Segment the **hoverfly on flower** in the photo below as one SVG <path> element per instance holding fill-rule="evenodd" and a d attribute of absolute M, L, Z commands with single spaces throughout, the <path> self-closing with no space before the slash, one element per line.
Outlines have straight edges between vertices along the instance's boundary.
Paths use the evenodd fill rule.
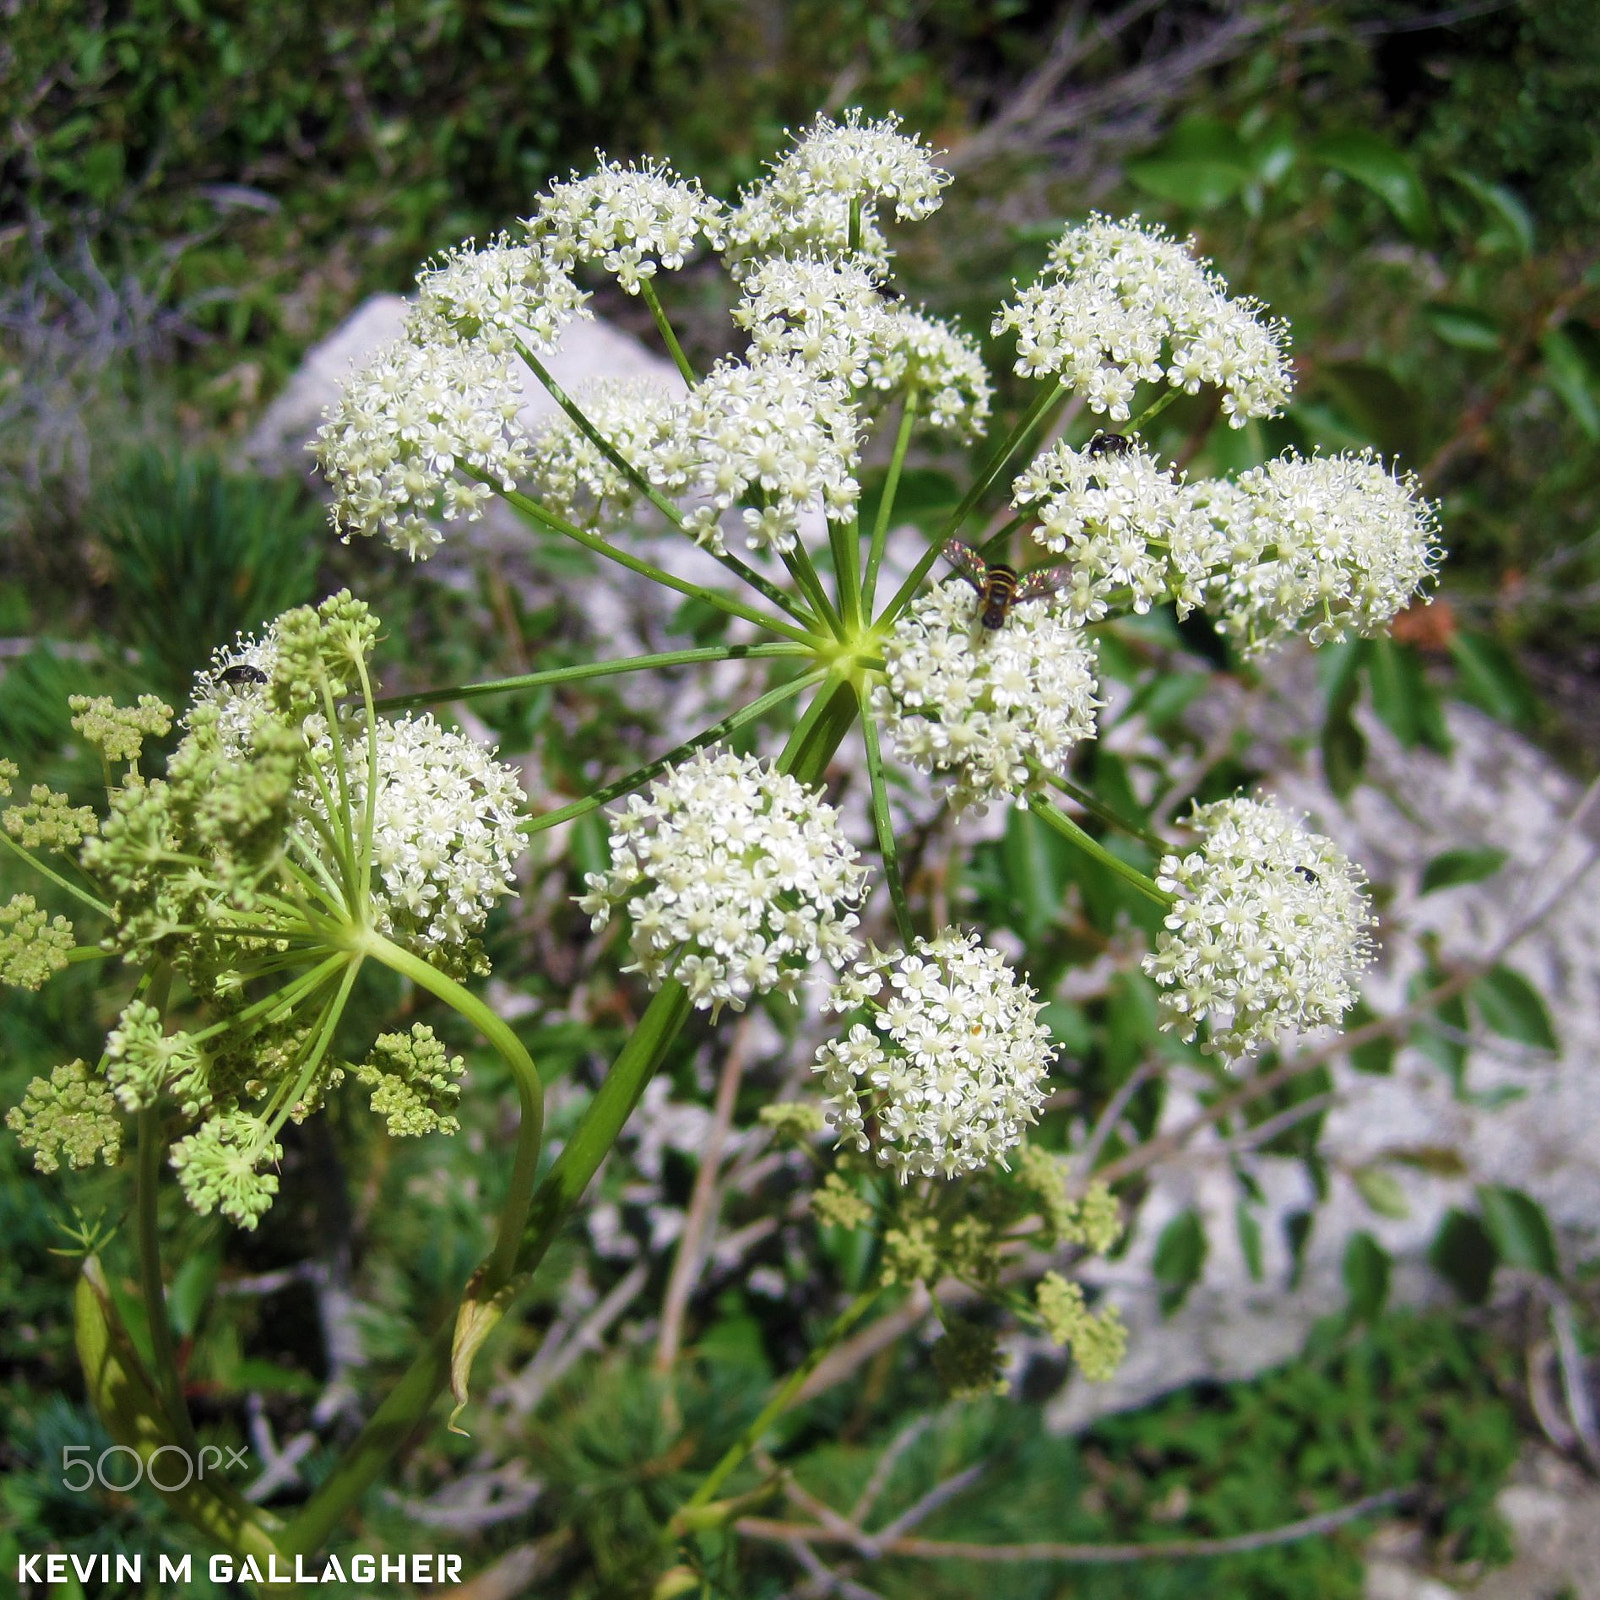
<path fill-rule="evenodd" d="M 992 631 L 1002 628 L 1014 604 L 1039 598 L 1055 592 L 1065 584 L 1067 575 L 1063 568 L 1045 566 L 1022 574 L 1006 563 L 989 563 L 976 549 L 952 538 L 946 544 L 942 553 L 956 570 L 978 593 L 983 605 L 979 621 L 985 629 Z"/>

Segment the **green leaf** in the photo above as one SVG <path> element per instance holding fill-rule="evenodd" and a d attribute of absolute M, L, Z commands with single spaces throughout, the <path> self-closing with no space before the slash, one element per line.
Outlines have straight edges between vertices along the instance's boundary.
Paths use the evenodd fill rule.
<path fill-rule="evenodd" d="M 1531 255 L 1535 244 L 1535 232 L 1533 218 L 1525 205 L 1513 192 L 1501 185 L 1488 182 L 1465 170 L 1455 169 L 1450 172 L 1451 179 L 1472 195 L 1500 225 L 1502 232 L 1486 234 L 1479 242 L 1491 249 L 1503 242 L 1512 250 L 1524 257 Z"/>
<path fill-rule="evenodd" d="M 1439 303 L 1423 306 L 1423 316 L 1434 333 L 1444 342 L 1460 349 L 1481 352 L 1493 352 L 1500 349 L 1503 336 L 1498 324 L 1485 314 L 1472 308 Z"/>
<path fill-rule="evenodd" d="M 1288 1288 L 1292 1290 L 1298 1288 L 1304 1270 L 1306 1249 L 1310 1238 L 1315 1218 L 1314 1211 L 1300 1209 L 1286 1213 L 1283 1218 L 1283 1227 L 1291 1261 L 1291 1270 Z"/>
<path fill-rule="evenodd" d="M 1056 836 L 1036 825 L 1031 815 L 1012 809 L 1008 815 L 1001 850 L 1005 878 L 1017 916 L 1019 931 L 1031 938 L 1041 934 L 1058 917 L 1063 899 L 1062 877 Z"/>
<path fill-rule="evenodd" d="M 1487 1298 L 1499 1257 L 1494 1241 L 1478 1217 L 1453 1208 L 1442 1221 L 1428 1252 L 1430 1263 L 1468 1304 L 1482 1304 Z"/>
<path fill-rule="evenodd" d="M 1180 1213 L 1167 1223 L 1158 1239 L 1153 1261 L 1153 1272 L 1160 1290 L 1160 1305 L 1163 1316 L 1169 1316 L 1180 1307 L 1201 1275 L 1207 1254 L 1205 1230 L 1198 1213 L 1191 1208 Z"/>
<path fill-rule="evenodd" d="M 1585 434 L 1591 439 L 1600 438 L 1600 402 L 1596 398 L 1600 387 L 1582 344 L 1566 327 L 1547 332 L 1541 342 L 1549 381 Z"/>
<path fill-rule="evenodd" d="M 1427 241 L 1433 232 L 1432 211 L 1424 185 L 1415 166 L 1397 147 L 1376 133 L 1359 128 L 1319 138 L 1307 151 L 1311 158 L 1357 181 L 1382 198 L 1406 231 L 1418 240 Z"/>
<path fill-rule="evenodd" d="M 1515 970 L 1502 964 L 1496 966 L 1473 983 L 1468 993 L 1485 1025 L 1496 1034 L 1542 1050 L 1558 1053 L 1560 1046 L 1543 1000 L 1531 983 Z"/>
<path fill-rule="evenodd" d="M 1264 1277 L 1262 1239 L 1260 1224 L 1245 1200 L 1241 1199 L 1236 1203 L 1235 1218 L 1240 1249 L 1252 1282 L 1261 1283 Z"/>
<path fill-rule="evenodd" d="M 1527 728 L 1538 721 L 1538 702 L 1514 658 L 1498 641 L 1485 634 L 1459 631 L 1451 637 L 1449 647 L 1457 675 L 1457 688 L 1460 696 L 1509 726 Z"/>
<path fill-rule="evenodd" d="M 1324 774 L 1331 789 L 1340 800 L 1347 798 L 1359 783 L 1366 759 L 1367 742 L 1352 714 L 1360 693 L 1359 676 L 1352 670 L 1342 675 L 1330 698 L 1321 734 L 1321 757 Z"/>
<path fill-rule="evenodd" d="M 1372 1322 L 1379 1314 L 1388 1298 L 1392 1265 L 1390 1256 L 1371 1234 L 1363 1230 L 1352 1235 L 1347 1244 L 1342 1263 L 1342 1275 L 1348 1296 L 1345 1316 L 1346 1326 Z"/>
<path fill-rule="evenodd" d="M 1561 1272 L 1552 1228 L 1542 1207 L 1523 1191 L 1507 1187 L 1484 1185 L 1478 1187 L 1477 1193 L 1483 1224 L 1500 1258 L 1505 1264 L 1527 1270 L 1551 1279 L 1559 1279 Z"/>
<path fill-rule="evenodd" d="M 1370 642 L 1370 678 L 1374 710 L 1407 750 L 1420 745 L 1443 752 L 1448 751 L 1450 743 L 1439 699 L 1428 679 L 1419 653 L 1410 647 L 1398 644 L 1388 637 L 1381 637 Z"/>
<path fill-rule="evenodd" d="M 1353 1181 L 1369 1208 L 1377 1215 L 1395 1219 L 1404 1219 L 1410 1215 L 1410 1209 L 1402 1186 L 1392 1173 L 1382 1168 L 1369 1166 L 1358 1169 L 1352 1174 Z"/>
<path fill-rule="evenodd" d="M 1426 894 L 1445 888 L 1479 882 L 1496 874 L 1508 859 L 1507 852 L 1495 847 L 1464 847 L 1443 852 L 1429 860 L 1423 872 L 1419 892 Z"/>
<path fill-rule="evenodd" d="M 1367 361 L 1334 361 L 1321 366 L 1318 375 L 1322 388 L 1330 393 L 1337 407 L 1359 435 L 1391 455 L 1412 459 L 1419 451 L 1418 419 L 1422 409 L 1413 393 L 1386 367 Z"/>
<path fill-rule="evenodd" d="M 1348 1052 L 1350 1063 L 1358 1071 L 1372 1075 L 1387 1075 L 1392 1073 L 1397 1046 L 1394 1034 L 1382 1034 L 1355 1047 Z M 1348 1033 L 1376 1020 L 1376 1013 L 1362 1000 L 1357 1000 L 1346 1014 L 1345 1026 Z"/>
<path fill-rule="evenodd" d="M 1130 163 L 1124 169 L 1128 179 L 1137 188 L 1156 197 L 1199 211 L 1213 210 L 1237 196 L 1251 179 L 1251 171 L 1246 165 L 1212 159 L 1164 159 L 1159 157 Z"/>

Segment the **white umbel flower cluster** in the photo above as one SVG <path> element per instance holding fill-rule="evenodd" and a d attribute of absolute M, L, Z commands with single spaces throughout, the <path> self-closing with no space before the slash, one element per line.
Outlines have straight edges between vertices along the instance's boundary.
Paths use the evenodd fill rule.
<path fill-rule="evenodd" d="M 1295 817 L 1266 801 L 1235 797 L 1195 808 L 1189 823 L 1203 835 L 1195 851 L 1163 857 L 1155 881 L 1177 900 L 1143 969 L 1162 987 L 1163 1025 L 1192 1041 L 1201 1023 L 1209 1023 L 1208 1051 L 1236 1058 L 1275 1041 L 1284 1028 L 1307 1029 L 1337 1023 L 1356 997 L 1355 979 L 1371 958 L 1373 921 L 1358 872 L 1331 839 L 1307 831 Z"/>
<path fill-rule="evenodd" d="M 1051 252 L 1044 275 L 999 311 L 992 331 L 1015 330 L 1018 340 L 1017 373 L 1026 376 L 1058 375 L 1083 397 L 1093 411 L 1126 421 L 1138 382 L 1162 382 L 1192 395 L 1204 384 L 1222 389 L 1222 409 L 1236 428 L 1252 417 L 1273 416 L 1287 400 L 1291 385 L 1284 323 L 1266 319 L 1256 301 L 1230 298 L 1225 281 L 1161 228 L 1093 215 L 1084 225 L 1069 229 Z"/>
<path fill-rule="evenodd" d="M 378 931 L 425 956 L 437 953 L 460 960 L 486 920 L 489 912 L 514 886 L 513 865 L 525 845 L 517 823 L 524 796 L 515 770 L 494 760 L 494 751 L 424 715 L 376 723 L 377 787 L 373 803 L 372 888 Z M 343 764 L 349 789 L 351 825 L 359 832 L 367 803 L 367 746 L 364 726 L 356 722 L 344 730 Z M 307 807 L 325 815 L 324 794 L 340 794 L 332 740 L 325 733 L 310 751 L 325 780 L 322 788 L 306 784 Z"/>
<path fill-rule="evenodd" d="M 867 383 L 870 359 L 883 343 L 885 305 L 869 272 L 850 260 L 773 257 L 759 263 L 741 284 L 741 298 L 732 313 L 733 322 L 749 334 L 752 360 L 788 356 L 812 373 L 843 380 L 858 389 Z"/>
<path fill-rule="evenodd" d="M 937 586 L 909 606 L 884 644 L 885 680 L 874 692 L 872 710 L 883 722 L 898 754 L 916 769 L 946 777 L 954 810 L 982 812 L 993 801 L 1019 796 L 1035 785 L 1033 765 L 1061 769 L 1075 743 L 1094 736 L 1097 701 L 1093 648 L 1048 600 L 1014 604 L 1003 627 L 992 631 L 979 627 L 980 597 L 964 583 L 952 581 Z"/>
<path fill-rule="evenodd" d="M 218 736 L 225 752 L 243 757 L 249 748 L 254 722 L 269 705 L 267 690 L 277 661 L 278 645 L 275 626 L 270 626 L 257 637 L 240 633 L 231 644 L 215 648 L 209 666 L 195 675 L 189 707 L 183 718 L 184 726 L 191 726 L 195 708 L 216 707 Z"/>
<path fill-rule="evenodd" d="M 679 407 L 668 441 L 657 454 L 653 480 L 676 497 L 698 500 L 683 524 L 698 542 L 721 554 L 724 547 L 718 519 L 750 493 L 759 493 L 764 505 L 743 510 L 749 548 L 786 551 L 795 545 L 801 515 L 821 512 L 834 521 L 848 516 L 860 494 L 854 471 L 859 448 L 857 416 L 845 385 L 786 359 L 751 362 L 720 361 Z"/>
<path fill-rule="evenodd" d="M 530 234 L 562 267 L 594 263 L 615 276 L 626 293 L 638 294 L 640 280 L 655 275 L 660 268 L 679 271 L 703 243 L 719 248 L 723 237 L 723 205 L 703 192 L 698 180 L 684 181 L 662 162 L 648 160 L 636 167 L 603 159 L 596 173 L 553 183 L 528 222 Z"/>
<path fill-rule="evenodd" d="M 382 347 L 364 370 L 350 379 L 310 447 L 334 489 L 329 519 L 341 537 L 382 535 L 413 558 L 427 555 L 443 536 L 430 518 L 477 520 L 492 490 L 464 474 L 481 473 L 510 491 L 528 464 L 528 440 L 518 420 L 522 396 L 509 353 L 496 353 L 480 342 L 401 341 Z"/>
<path fill-rule="evenodd" d="M 543 354 L 553 351 L 565 326 L 576 317 L 589 317 L 587 293 L 578 289 L 565 269 L 540 248 L 512 244 L 503 232 L 480 248 L 470 239 L 418 274 L 418 297 L 410 332 L 415 343 L 423 344 L 461 339 L 477 342 L 496 355 L 512 351 L 518 341 Z"/>
<path fill-rule="evenodd" d="M 969 441 L 985 433 L 992 400 L 992 385 L 975 342 L 963 332 L 921 311 L 895 309 L 884 313 L 879 333 L 879 349 L 868 366 L 868 380 L 873 389 L 888 394 L 902 394 L 914 388 L 919 396 L 920 414 L 934 427 Z"/>
<path fill-rule="evenodd" d="M 1244 474 L 1235 482 L 1202 485 L 1209 513 L 1220 531 L 1223 564 L 1212 581 L 1206 608 L 1217 615 L 1222 630 L 1241 641 L 1248 655 L 1265 651 L 1309 619 L 1312 644 L 1377 633 L 1418 595 L 1441 559 L 1435 512 L 1411 476 L 1395 476 L 1369 451 L 1332 457 L 1282 456 Z"/>
<path fill-rule="evenodd" d="M 818 1051 L 815 1070 L 822 1073 L 838 1142 L 864 1154 L 877 1144 L 877 1159 L 906 1182 L 914 1176 L 957 1176 L 1000 1162 L 1020 1142 L 1024 1126 L 1035 1121 L 1055 1049 L 1038 1018 L 1042 1007 L 1028 983 L 1018 980 L 1002 956 L 972 935 L 946 929 L 932 940 L 918 939 L 909 953 L 871 952 L 835 989 L 830 1008 L 842 1012 L 863 1008 L 867 1019 Z"/>
<path fill-rule="evenodd" d="M 852 108 L 841 123 L 820 115 L 763 179 L 743 192 L 728 222 L 728 256 L 736 276 L 750 259 L 778 254 L 839 253 L 849 250 L 849 215 L 853 201 L 861 206 L 861 236 L 858 253 L 875 271 L 886 267 L 890 252 L 876 217 L 878 201 L 892 201 L 900 221 L 922 220 L 936 210 L 951 176 L 937 167 L 926 144 L 901 132 L 897 116 L 871 121 Z"/>
<path fill-rule="evenodd" d="M 1069 557 L 1070 576 L 1059 597 L 1070 621 L 1080 624 L 1101 620 L 1113 603 L 1126 604 L 1141 615 L 1162 599 L 1175 598 L 1180 618 L 1202 603 L 1205 584 L 1220 554 L 1222 540 L 1186 485 L 1163 468 L 1142 446 L 1131 442 L 1123 451 L 1078 449 L 1061 442 L 1039 457 L 1013 483 L 1013 505 L 1036 508 L 1032 539 L 1054 555 Z"/>
<path fill-rule="evenodd" d="M 837 812 L 814 791 L 757 759 L 713 750 L 698 754 L 654 781 L 647 796 L 633 795 L 611 822 L 609 871 L 589 874 L 579 905 L 598 931 L 626 903 L 631 921 L 632 966 L 658 987 L 669 978 L 683 983 L 696 1006 L 717 1013 L 725 1004 L 741 1010 L 750 996 L 774 991 L 792 995 L 808 968 L 820 958 L 840 968 L 860 949 L 852 931 L 868 875 L 840 827 Z"/>
<path fill-rule="evenodd" d="M 533 440 L 527 486 L 547 508 L 575 523 L 589 525 L 615 522 L 637 510 L 643 498 L 635 482 L 625 475 L 568 416 L 559 413 Z M 643 476 L 649 478 L 656 452 L 667 442 L 681 396 L 661 385 L 644 379 L 600 379 L 580 389 L 573 397 L 594 428 Z"/>

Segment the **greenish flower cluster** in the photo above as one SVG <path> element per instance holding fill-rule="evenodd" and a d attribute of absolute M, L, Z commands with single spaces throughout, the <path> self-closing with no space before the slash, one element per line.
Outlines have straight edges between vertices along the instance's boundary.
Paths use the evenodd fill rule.
<path fill-rule="evenodd" d="M 134 765 L 138 764 L 145 738 L 162 738 L 171 730 L 173 711 L 154 695 L 142 695 L 134 707 L 118 707 L 110 697 L 74 695 L 67 701 L 73 714 L 70 725 L 93 747 L 97 749 L 108 764 L 123 762 Z"/>
<path fill-rule="evenodd" d="M 92 806 L 72 806 L 69 796 L 49 789 L 46 785 L 32 785 L 27 803 L 6 808 L 0 817 L 6 832 L 25 849 L 46 849 L 59 852 L 75 849 L 98 828 L 98 818 Z M 10 793 L 8 784 L 0 793 Z"/>
<path fill-rule="evenodd" d="M 1108 1253 L 1122 1233 L 1121 1209 L 1105 1183 L 1092 1182 L 1080 1200 L 1070 1194 L 1067 1165 L 1047 1151 L 1035 1145 L 1027 1145 L 1018 1160 L 1018 1178 L 1037 1198 L 1049 1245 L 1075 1244 L 1102 1256 Z"/>
<path fill-rule="evenodd" d="M 1114 1374 L 1126 1351 L 1127 1330 L 1115 1306 L 1108 1306 L 1098 1313 L 1089 1310 L 1082 1285 L 1051 1271 L 1038 1284 L 1035 1296 L 1038 1318 L 1047 1335 L 1058 1344 L 1068 1347 L 1082 1374 L 1091 1381 L 1106 1381 Z"/>
<path fill-rule="evenodd" d="M 0 908 L 0 982 L 34 991 L 65 966 L 76 941 L 72 925 L 62 916 L 52 916 L 37 905 L 32 896 L 20 892 Z"/>
<path fill-rule="evenodd" d="M 1002 1371 L 1003 1359 L 996 1332 L 990 1328 L 964 1318 L 951 1317 L 946 1320 L 944 1336 L 932 1347 L 931 1357 L 935 1375 L 948 1396 L 956 1401 L 975 1400 L 1006 1392 L 1007 1384 Z"/>
<path fill-rule="evenodd" d="M 372 1057 L 354 1069 L 356 1080 L 371 1089 L 371 1110 L 386 1117 L 388 1132 L 393 1136 L 417 1136 L 436 1131 L 451 1134 L 459 1131 L 459 1121 L 446 1110 L 458 1100 L 466 1061 L 460 1056 L 451 1057 L 428 1024 L 414 1023 L 409 1033 L 385 1033 L 375 1040 Z"/>
<path fill-rule="evenodd" d="M 44 1174 L 56 1171 L 63 1155 L 73 1170 L 91 1166 L 99 1155 L 108 1166 L 115 1165 L 120 1156 L 122 1133 L 113 1095 L 81 1059 L 56 1067 L 48 1079 L 35 1077 L 28 1086 L 21 1104 L 7 1110 L 5 1122 L 25 1150 L 33 1150 L 35 1168 Z"/>
<path fill-rule="evenodd" d="M 269 1135 L 266 1120 L 247 1112 L 237 1111 L 214 1117 L 172 1147 L 171 1161 L 190 1206 L 201 1216 L 218 1209 L 242 1228 L 254 1229 L 280 1187 L 277 1173 L 266 1169 L 282 1159 L 282 1147 Z"/>

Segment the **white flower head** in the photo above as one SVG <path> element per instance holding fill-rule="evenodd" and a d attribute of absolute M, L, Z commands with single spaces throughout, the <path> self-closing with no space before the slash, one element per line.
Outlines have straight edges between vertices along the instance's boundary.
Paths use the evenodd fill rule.
<path fill-rule="evenodd" d="M 1307 1029 L 1337 1023 L 1356 997 L 1354 981 L 1371 959 L 1373 920 L 1359 873 L 1333 841 L 1305 829 L 1300 820 L 1267 801 L 1234 797 L 1195 808 L 1189 822 L 1202 836 L 1196 850 L 1162 858 L 1157 885 L 1178 898 L 1143 969 L 1162 987 L 1163 1026 L 1193 1040 L 1202 1021 L 1209 1024 L 1208 1050 L 1234 1058 L 1275 1041 L 1284 1028 Z"/>
<path fill-rule="evenodd" d="M 512 351 L 519 340 L 542 354 L 553 351 L 565 326 L 575 318 L 592 316 L 586 305 L 589 295 L 574 284 L 565 268 L 540 248 L 512 244 L 502 232 L 481 248 L 469 239 L 417 275 L 418 299 L 410 324 L 413 343 L 446 342 L 456 339 L 475 341 L 497 355 Z"/>
<path fill-rule="evenodd" d="M 1201 603 L 1205 582 L 1221 556 L 1222 542 L 1212 523 L 1181 479 L 1163 469 L 1141 444 L 1131 441 L 1122 449 L 1076 449 L 1062 442 L 1040 456 L 1013 483 L 1013 505 L 1036 508 L 1032 538 L 1052 555 L 1069 557 L 1070 577 L 1060 596 L 1068 620 L 1080 624 L 1101 620 L 1112 603 L 1125 603 L 1142 615 L 1156 602 L 1173 597 L 1180 617 Z"/>
<path fill-rule="evenodd" d="M 724 549 L 717 518 L 750 494 L 759 497 L 762 506 L 743 511 L 749 548 L 787 550 L 796 542 L 801 515 L 820 511 L 833 521 L 848 517 L 860 493 L 854 474 L 859 448 L 857 414 L 846 386 L 783 358 L 750 362 L 722 361 L 693 389 L 674 415 L 668 440 L 657 453 L 653 480 L 676 496 L 698 498 L 701 503 L 684 521 L 698 540 L 719 553 Z"/>
<path fill-rule="evenodd" d="M 750 335 L 751 360 L 786 357 L 819 376 L 840 379 L 858 389 L 867 383 L 870 359 L 885 341 L 886 306 L 866 268 L 848 259 L 772 257 L 758 263 L 741 284 L 741 296 L 731 315 L 734 323 Z"/>
<path fill-rule="evenodd" d="M 1285 324 L 1263 317 L 1263 308 L 1250 299 L 1230 297 L 1224 280 L 1163 228 L 1093 215 L 1085 224 L 1069 229 L 1053 248 L 1044 274 L 998 313 L 992 331 L 1015 330 L 1018 340 L 1017 373 L 1026 376 L 1058 375 L 1080 394 L 1093 411 L 1125 422 L 1137 383 L 1158 381 L 1193 395 L 1205 384 L 1222 390 L 1222 408 L 1233 426 L 1242 427 L 1249 418 L 1274 415 L 1286 401 L 1291 385 Z"/>
<path fill-rule="evenodd" d="M 865 1154 L 876 1143 L 878 1160 L 905 1181 L 916 1175 L 952 1177 L 990 1166 L 1019 1144 L 1024 1126 L 1035 1121 L 1055 1049 L 1038 1018 L 1042 1007 L 1028 983 L 1019 980 L 999 953 L 983 945 L 977 936 L 947 929 L 931 940 L 917 939 L 911 952 L 870 952 L 835 990 L 829 1009 L 864 1013 L 845 1036 L 820 1048 L 814 1070 L 822 1072 L 838 1142 Z"/>
<path fill-rule="evenodd" d="M 383 534 L 394 547 L 418 558 L 443 539 L 431 518 L 477 520 L 493 490 L 472 475 L 480 472 L 509 491 L 528 464 L 527 439 L 518 420 L 522 397 L 510 354 L 493 352 L 483 342 L 398 341 L 380 349 L 365 369 L 350 378 L 310 447 L 335 491 L 329 516 L 340 537 Z"/>
<path fill-rule="evenodd" d="M 1212 580 L 1205 604 L 1224 632 L 1240 640 L 1249 655 L 1267 650 L 1308 619 L 1313 644 L 1376 633 L 1417 596 L 1442 559 L 1434 507 L 1420 496 L 1415 478 L 1391 474 L 1371 451 L 1332 457 L 1285 455 L 1243 474 L 1235 483 L 1207 483 L 1196 486 L 1220 534 L 1223 564 Z"/>
<path fill-rule="evenodd" d="M 659 269 L 680 270 L 705 241 L 715 249 L 722 243 L 723 211 L 721 203 L 705 194 L 697 180 L 684 181 L 659 160 L 628 166 L 602 158 L 597 172 L 553 183 L 527 223 L 533 241 L 545 247 L 559 265 L 596 264 L 615 276 L 626 293 L 638 294 L 640 279 L 654 276 Z"/>
<path fill-rule="evenodd" d="M 591 525 L 618 521 L 637 510 L 643 498 L 634 481 L 621 472 L 569 417 L 559 413 L 534 437 L 527 483 L 544 505 L 575 523 Z M 642 476 L 649 477 L 657 453 L 668 439 L 680 394 L 661 385 L 644 379 L 599 379 L 579 390 L 574 398 L 594 427 Z"/>
<path fill-rule="evenodd" d="M 808 968 L 819 959 L 840 967 L 857 954 L 855 907 L 866 892 L 867 872 L 840 828 L 837 812 L 814 791 L 753 757 L 709 749 L 674 767 L 612 817 L 610 869 L 586 876 L 589 892 L 577 902 L 597 930 L 625 903 L 631 920 L 632 967 L 657 987 L 670 978 L 684 984 L 697 1008 L 742 1010 L 750 996 L 774 991 L 792 995 Z"/>
<path fill-rule="evenodd" d="M 821 114 L 761 180 L 744 191 L 728 222 L 728 255 L 737 277 L 750 259 L 771 255 L 848 252 L 851 205 L 861 206 L 861 234 L 857 254 L 876 272 L 886 269 L 890 252 L 876 216 L 879 202 L 893 202 L 896 216 L 903 221 L 923 219 L 937 209 L 950 176 L 934 164 L 929 146 L 901 132 L 898 116 L 872 121 L 853 108 L 838 122 Z"/>
<path fill-rule="evenodd" d="M 1075 744 L 1094 735 L 1097 704 L 1094 649 L 1049 600 L 1015 603 L 1000 630 L 980 627 L 981 598 L 966 584 L 952 581 L 934 587 L 907 608 L 884 645 L 885 681 L 874 691 L 872 710 L 883 722 L 898 754 L 916 769 L 946 777 L 954 810 L 982 812 L 994 800 L 1018 797 L 1036 785 L 1034 766 L 1061 769 Z"/>
<path fill-rule="evenodd" d="M 376 723 L 376 789 L 373 801 L 372 892 L 378 931 L 421 954 L 460 955 L 482 929 L 491 908 L 514 887 L 513 865 L 525 846 L 518 825 L 523 793 L 515 770 L 494 760 L 494 751 L 424 715 Z M 359 831 L 367 804 L 368 751 L 364 724 L 356 720 L 343 728 L 343 761 L 352 825 Z M 325 729 L 309 751 L 324 780 L 319 786 L 307 779 L 302 794 L 308 808 L 326 818 L 326 797 L 340 794 L 333 742 Z"/>
<path fill-rule="evenodd" d="M 873 389 L 895 395 L 916 389 L 922 414 L 936 428 L 969 441 L 985 433 L 992 400 L 992 386 L 975 341 L 958 329 L 921 311 L 894 309 L 884 314 L 878 338 L 879 350 L 868 366 L 868 379 Z"/>

